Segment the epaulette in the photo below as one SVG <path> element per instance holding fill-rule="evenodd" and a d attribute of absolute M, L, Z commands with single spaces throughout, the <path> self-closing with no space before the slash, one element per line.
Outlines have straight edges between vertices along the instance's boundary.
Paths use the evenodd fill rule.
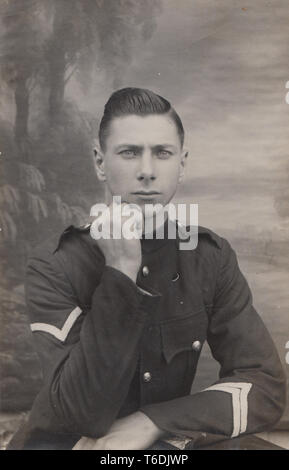
<path fill-rule="evenodd" d="M 217 247 L 221 249 L 222 247 L 222 241 L 221 237 L 211 230 L 207 228 L 202 226 L 198 226 L 198 234 L 202 236 L 208 236 L 217 246 Z"/>
<path fill-rule="evenodd" d="M 91 225 L 91 223 L 86 223 L 78 227 L 75 227 L 76 230 L 81 231 L 88 231 L 90 229 Z"/>
<path fill-rule="evenodd" d="M 196 226 L 198 227 L 192 226 L 186 226 L 178 221 L 177 223 L 178 225 L 178 230 L 180 231 L 184 230 L 183 231 L 184 236 L 190 232 L 190 228 L 193 229 L 192 232 L 197 233 L 198 233 L 198 237 L 208 237 L 210 240 L 214 242 L 216 246 L 220 249 L 222 248 L 222 244 L 221 237 L 211 230 L 205 227 L 201 226 Z"/>
<path fill-rule="evenodd" d="M 87 222 L 79 226 L 71 225 L 66 228 L 60 235 L 58 238 L 56 246 L 53 252 L 54 253 L 58 250 L 60 245 L 64 238 L 65 238 L 69 235 L 75 233 L 79 233 L 86 232 L 90 230 L 91 222 L 87 221 Z"/>

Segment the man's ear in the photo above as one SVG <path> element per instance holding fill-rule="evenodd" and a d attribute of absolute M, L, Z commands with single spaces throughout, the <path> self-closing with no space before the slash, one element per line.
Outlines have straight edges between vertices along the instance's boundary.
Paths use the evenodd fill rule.
<path fill-rule="evenodd" d="M 98 141 L 94 142 L 93 154 L 93 158 L 95 170 L 97 174 L 97 176 L 100 181 L 104 181 L 106 180 L 104 164 L 104 156 L 103 151 L 102 151 Z"/>
<path fill-rule="evenodd" d="M 185 171 L 185 167 L 187 160 L 188 155 L 188 151 L 185 147 L 182 152 L 180 166 L 179 182 L 181 181 L 184 175 Z"/>

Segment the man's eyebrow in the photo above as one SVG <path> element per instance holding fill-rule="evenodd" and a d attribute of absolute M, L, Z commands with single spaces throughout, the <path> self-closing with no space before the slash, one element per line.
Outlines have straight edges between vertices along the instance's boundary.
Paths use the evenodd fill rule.
<path fill-rule="evenodd" d="M 117 152 L 123 150 L 123 149 L 127 149 L 136 151 L 140 151 L 143 150 L 144 146 L 142 145 L 131 144 L 127 143 L 123 143 L 123 144 L 118 145 L 115 147 L 115 151 Z M 164 144 L 160 144 L 152 145 L 151 147 L 154 151 L 159 150 L 168 149 L 175 151 L 177 150 L 177 147 L 175 145 L 167 143 L 162 143 Z"/>
<path fill-rule="evenodd" d="M 124 149 L 136 150 L 140 150 L 143 149 L 143 146 L 132 144 L 127 144 L 123 143 L 125 144 L 121 144 L 117 146 L 116 145 L 115 151 L 118 151 Z"/>
<path fill-rule="evenodd" d="M 174 145 L 167 143 L 163 143 L 165 144 L 158 144 L 152 147 L 155 149 L 165 149 L 163 148 L 169 149 L 176 150 L 177 147 Z"/>

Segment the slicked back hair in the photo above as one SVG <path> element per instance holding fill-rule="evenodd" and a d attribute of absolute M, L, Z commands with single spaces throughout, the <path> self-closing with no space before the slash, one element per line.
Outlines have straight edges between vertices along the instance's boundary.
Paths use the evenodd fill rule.
<path fill-rule="evenodd" d="M 167 114 L 175 123 L 182 148 L 184 141 L 184 130 L 181 119 L 169 102 L 164 98 L 147 89 L 135 88 L 123 88 L 113 93 L 107 102 L 104 109 L 104 113 L 99 126 L 99 140 L 102 151 L 105 151 L 107 138 L 109 133 L 109 128 L 111 121 L 115 118 L 130 115 L 146 116 L 149 115 L 163 115 Z"/>

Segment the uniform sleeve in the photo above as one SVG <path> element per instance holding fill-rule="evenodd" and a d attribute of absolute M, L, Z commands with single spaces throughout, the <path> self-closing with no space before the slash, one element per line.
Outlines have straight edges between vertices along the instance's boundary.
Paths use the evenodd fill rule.
<path fill-rule="evenodd" d="M 277 351 L 265 326 L 252 304 L 252 296 L 247 283 L 239 268 L 235 253 L 227 241 L 223 240 L 213 307 L 210 317 L 207 340 L 213 356 L 220 364 L 219 381 L 201 392 L 169 401 L 142 407 L 142 411 L 146 414 L 162 429 L 170 433 L 190 437 L 197 445 L 208 444 L 215 441 L 237 436 L 244 433 L 255 433 L 268 429 L 281 418 L 285 405 L 285 378 Z"/>
<path fill-rule="evenodd" d="M 140 340 L 146 321 L 148 313 L 157 300 L 155 295 L 143 295 L 126 275 L 110 267 L 105 267 L 101 279 L 92 296 L 91 305 L 86 308 L 81 307 L 64 272 L 53 262 L 38 258 L 30 261 L 27 269 L 26 292 L 27 305 L 36 346 L 43 367 L 44 385 L 34 403 L 30 416 L 31 427 L 41 432 L 46 431 L 53 433 L 68 433 L 93 437 L 98 437 L 104 435 L 115 419 L 126 397 L 135 370 Z"/>

